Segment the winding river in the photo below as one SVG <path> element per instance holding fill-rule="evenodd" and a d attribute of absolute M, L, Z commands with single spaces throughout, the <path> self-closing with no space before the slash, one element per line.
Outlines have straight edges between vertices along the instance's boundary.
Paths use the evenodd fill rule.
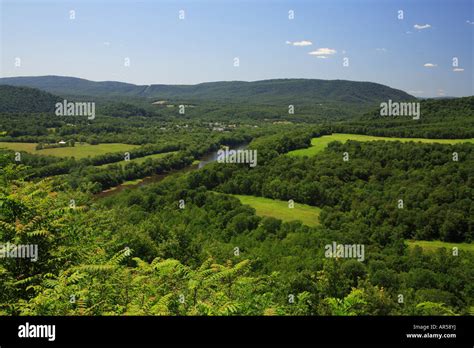
<path fill-rule="evenodd" d="M 102 191 L 94 196 L 98 198 L 103 198 L 108 197 L 122 191 L 126 189 L 132 189 L 153 183 L 161 181 L 165 178 L 171 175 L 179 173 L 184 173 L 200 169 L 210 163 L 217 161 L 218 155 L 218 150 L 209 153 L 203 156 L 200 160 L 198 164 L 191 165 L 179 170 L 174 170 L 166 173 L 160 174 L 155 174 L 151 176 L 143 178 L 141 181 L 135 184 L 126 184 L 128 185 L 121 184 L 112 188 Z M 244 149 L 248 146 L 246 144 L 238 146 L 229 148 L 232 150 L 237 150 Z"/>

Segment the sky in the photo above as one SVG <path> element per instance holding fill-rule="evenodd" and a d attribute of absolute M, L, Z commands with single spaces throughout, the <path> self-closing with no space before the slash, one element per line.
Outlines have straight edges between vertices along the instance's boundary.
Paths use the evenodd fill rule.
<path fill-rule="evenodd" d="M 376 82 L 400 89 L 418 97 L 462 96 L 473 95 L 474 17 L 474 0 L 342 0 L 272 1 L 266 0 L 238 1 L 228 0 L 156 1 L 106 0 L 86 1 L 0 0 L 0 58 L 0 77 L 52 75 L 71 76 L 98 81 L 119 81 L 140 84 L 192 84 L 204 82 L 238 80 L 250 81 L 279 78 L 339 79 Z"/>

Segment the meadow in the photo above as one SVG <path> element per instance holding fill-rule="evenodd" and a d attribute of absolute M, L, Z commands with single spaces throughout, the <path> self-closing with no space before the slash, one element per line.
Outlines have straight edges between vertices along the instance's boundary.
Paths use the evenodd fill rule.
<path fill-rule="evenodd" d="M 74 157 L 77 159 L 92 157 L 109 153 L 130 151 L 135 148 L 139 147 L 139 145 L 134 145 L 119 143 L 107 143 L 95 145 L 76 143 L 74 147 L 65 147 L 55 148 L 36 150 L 36 143 L 6 142 L 0 142 L 0 148 L 5 148 L 16 151 L 22 152 L 22 151 L 38 155 L 46 155 L 60 157 Z"/>
<path fill-rule="evenodd" d="M 409 240 L 411 241 L 407 241 L 408 246 L 412 248 L 416 246 L 420 246 L 423 250 L 428 251 L 435 251 L 439 248 L 445 248 L 451 251 L 453 247 L 457 247 L 460 250 L 474 252 L 474 243 L 452 243 L 440 241 L 415 241 Z"/>
<path fill-rule="evenodd" d="M 319 216 L 321 209 L 319 208 L 304 204 L 294 203 L 294 208 L 288 208 L 288 202 L 284 201 L 260 197 L 244 195 L 232 195 L 240 200 L 242 204 L 249 205 L 255 209 L 257 215 L 277 218 L 285 222 L 299 220 L 304 224 L 308 226 L 314 226 L 319 225 Z"/>
<path fill-rule="evenodd" d="M 311 139 L 311 146 L 307 148 L 295 150 L 288 152 L 288 155 L 293 156 L 312 156 L 324 150 L 330 142 L 334 141 L 345 142 L 349 140 L 353 140 L 362 142 L 375 141 L 395 141 L 408 142 L 412 141 L 414 142 L 429 143 L 452 144 L 467 142 L 474 143 L 474 139 L 437 139 L 415 138 L 384 137 L 355 134 L 333 134 Z"/>

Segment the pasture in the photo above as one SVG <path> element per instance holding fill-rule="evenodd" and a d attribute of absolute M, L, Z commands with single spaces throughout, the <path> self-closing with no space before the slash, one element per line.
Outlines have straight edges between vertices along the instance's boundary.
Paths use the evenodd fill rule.
<path fill-rule="evenodd" d="M 288 202 L 284 201 L 260 197 L 241 195 L 232 195 L 240 200 L 242 204 L 249 205 L 255 209 L 257 215 L 277 218 L 285 222 L 299 220 L 304 224 L 308 226 L 315 226 L 319 224 L 319 215 L 321 210 L 320 208 L 294 202 L 294 208 L 289 208 Z"/>
<path fill-rule="evenodd" d="M 0 148 L 6 148 L 15 151 L 22 152 L 22 151 L 38 155 L 47 155 L 59 157 L 74 157 L 77 159 L 92 157 L 109 153 L 130 151 L 135 148 L 139 147 L 139 145 L 134 145 L 118 143 L 107 143 L 95 145 L 76 143 L 74 147 L 65 147 L 46 149 L 36 150 L 36 143 L 5 142 L 0 142 Z"/>
<path fill-rule="evenodd" d="M 288 156 L 312 156 L 324 150 L 330 142 L 334 141 L 345 142 L 349 140 L 353 140 L 362 142 L 373 141 L 395 141 L 408 142 L 412 141 L 414 142 L 429 143 L 452 144 L 467 142 L 474 143 L 474 139 L 436 139 L 414 138 L 397 138 L 352 134 L 337 134 L 327 135 L 312 139 L 310 147 L 302 149 L 295 150 L 288 152 Z"/>

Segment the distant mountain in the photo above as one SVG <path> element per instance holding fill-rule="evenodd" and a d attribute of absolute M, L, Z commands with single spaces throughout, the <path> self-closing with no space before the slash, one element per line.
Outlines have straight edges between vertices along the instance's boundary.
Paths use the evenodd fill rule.
<path fill-rule="evenodd" d="M 456 97 L 450 96 L 439 96 L 441 97 L 425 98 L 428 99 L 433 99 L 437 100 L 444 99 L 456 99 Z"/>
<path fill-rule="evenodd" d="M 63 99 L 47 92 L 32 88 L 26 87 L 20 87 L 4 85 L 0 85 L 0 112 L 25 113 L 55 112 L 55 104 Z"/>
<path fill-rule="evenodd" d="M 97 82 L 72 77 L 50 76 L 40 76 L 36 77 L 22 77 L 0 78 L 0 84 L 7 85 L 32 87 L 63 96 L 83 96 L 112 98 L 117 97 L 139 97 L 160 100 L 185 101 L 189 102 L 208 101 L 259 104 L 272 104 L 281 103 L 290 104 L 343 103 L 363 105 L 378 104 L 389 99 L 394 100 L 410 100 L 415 98 L 401 90 L 394 89 L 384 85 L 370 82 L 360 82 L 341 80 L 295 79 L 278 79 L 249 82 L 237 81 L 204 83 L 193 85 L 166 85 L 162 84 L 146 85 L 137 85 L 113 81 Z"/>

